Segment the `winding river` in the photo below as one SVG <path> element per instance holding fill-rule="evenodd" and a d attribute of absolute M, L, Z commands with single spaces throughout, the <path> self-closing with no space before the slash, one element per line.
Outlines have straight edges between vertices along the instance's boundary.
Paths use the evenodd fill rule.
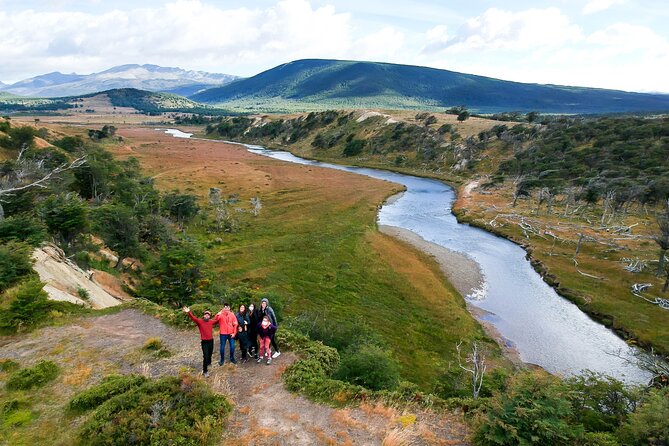
<path fill-rule="evenodd" d="M 633 364 L 633 350 L 612 331 L 591 319 L 573 304 L 560 296 L 536 273 L 525 256 L 525 251 L 516 244 L 480 229 L 459 223 L 450 210 L 455 198 L 454 190 L 443 182 L 376 169 L 344 166 L 303 159 L 284 151 L 269 150 L 259 146 L 244 145 L 253 153 L 284 161 L 346 171 L 404 185 L 407 190 L 396 200 L 392 200 L 382 206 L 378 216 L 378 224 L 399 227 L 414 232 L 427 241 L 467 255 L 479 265 L 484 277 L 484 285 L 466 301 L 483 310 L 481 318 L 492 324 L 503 337 L 507 345 L 515 348 L 524 362 L 538 365 L 550 372 L 560 375 L 572 375 L 587 370 L 603 373 L 629 383 L 647 383 L 651 376 Z M 171 128 L 169 132 L 175 136 L 190 137 Z"/>

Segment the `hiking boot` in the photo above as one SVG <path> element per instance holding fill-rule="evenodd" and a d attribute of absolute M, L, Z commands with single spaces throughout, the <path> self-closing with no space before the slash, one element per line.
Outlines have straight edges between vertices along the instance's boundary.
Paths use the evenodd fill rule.
<path fill-rule="evenodd" d="M 268 357 L 266 364 L 269 365 L 271 364 L 272 360 L 271 356 L 269 359 Z"/>
<path fill-rule="evenodd" d="M 281 352 L 280 351 L 276 351 L 273 355 L 272 358 L 278 358 L 276 357 L 280 356 Z"/>
<path fill-rule="evenodd" d="M 206 379 L 207 378 L 210 376 L 209 372 L 204 372 L 203 375 Z"/>
<path fill-rule="evenodd" d="M 256 361 L 258 363 L 260 363 L 262 360 L 261 356 L 260 358 L 259 356 Z"/>

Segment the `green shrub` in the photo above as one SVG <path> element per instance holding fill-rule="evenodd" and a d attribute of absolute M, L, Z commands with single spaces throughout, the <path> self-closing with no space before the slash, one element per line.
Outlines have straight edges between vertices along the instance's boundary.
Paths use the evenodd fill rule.
<path fill-rule="evenodd" d="M 34 366 L 17 371 L 10 376 L 6 383 L 6 388 L 9 390 L 27 390 L 43 386 L 56 378 L 59 372 L 59 367 L 54 363 L 50 361 L 40 361 Z"/>
<path fill-rule="evenodd" d="M 400 377 L 399 366 L 392 357 L 389 351 L 374 345 L 363 345 L 358 348 L 351 348 L 342 356 L 339 367 L 334 376 L 335 378 L 366 387 L 373 390 L 380 390 L 384 389 L 391 390 L 398 386 Z"/>
<path fill-rule="evenodd" d="M 97 385 L 83 391 L 70 400 L 68 405 L 69 409 L 77 411 L 83 411 L 95 408 L 112 397 L 126 392 L 131 389 L 139 386 L 146 382 L 146 377 L 135 375 L 127 375 L 123 376 L 117 375 L 112 375 L 106 377 Z"/>
<path fill-rule="evenodd" d="M 9 296 L 11 299 L 9 307 L 2 315 L 2 325 L 11 328 L 15 328 L 32 325 L 44 317 L 45 312 L 50 308 L 50 303 L 47 298 L 47 293 L 42 289 L 45 284 L 37 279 L 33 279 L 23 283 L 17 288 L 11 291 Z"/>
<path fill-rule="evenodd" d="M 652 389 L 648 394 L 641 406 L 633 413 L 629 416 L 627 420 L 621 427 L 618 432 L 622 445 L 641 445 L 664 446 L 669 445 L 669 386 L 662 389 Z"/>
<path fill-rule="evenodd" d="M 0 221 L 0 241 L 5 243 L 10 241 L 25 242 L 32 246 L 37 246 L 46 239 L 47 235 L 46 226 L 40 221 L 30 216 L 23 214 L 8 217 Z"/>
<path fill-rule="evenodd" d="M 0 245 L 0 292 L 1 292 L 14 285 L 22 278 L 32 273 L 32 264 L 31 255 L 32 249 L 28 244 L 20 242 L 11 241 Z"/>
<path fill-rule="evenodd" d="M 585 430 L 591 432 L 614 432 L 639 403 L 640 393 L 634 389 L 626 386 L 620 381 L 613 378 L 591 373 L 586 374 L 570 378 L 565 381 L 570 390 L 570 399 L 574 413 L 575 420 L 584 426 Z"/>
<path fill-rule="evenodd" d="M 194 380 L 188 376 L 178 377 L 168 377 L 147 381 L 138 387 L 134 387 L 109 399 L 98 406 L 94 413 L 82 426 L 79 433 L 79 440 L 82 445 L 139 444 L 156 444 L 192 445 L 209 444 L 219 436 L 224 419 L 231 410 L 231 406 L 223 396 L 214 394 L 202 382 Z"/>
<path fill-rule="evenodd" d="M 570 424 L 573 414 L 567 387 L 557 378 L 541 372 L 524 372 L 512 377 L 509 382 L 507 391 L 494 396 L 474 421 L 473 436 L 474 443 L 481 446 L 494 445 L 569 445 L 582 436 L 582 426 Z"/>
<path fill-rule="evenodd" d="M 614 434 L 607 432 L 587 432 L 583 438 L 583 444 L 589 446 L 621 446 L 618 440 Z"/>

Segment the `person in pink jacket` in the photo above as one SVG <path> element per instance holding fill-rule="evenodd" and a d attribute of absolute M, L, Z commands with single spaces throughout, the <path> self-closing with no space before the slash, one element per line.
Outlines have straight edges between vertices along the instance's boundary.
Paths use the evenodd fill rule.
<path fill-rule="evenodd" d="M 261 322 L 257 326 L 260 347 L 259 348 L 259 355 L 257 361 L 259 364 L 265 355 L 267 356 L 267 365 L 271 364 L 272 360 L 271 351 L 270 345 L 277 328 L 276 325 L 272 324 L 268 316 L 264 316 Z"/>
<path fill-rule="evenodd" d="M 216 315 L 219 325 L 220 347 L 220 358 L 219 365 L 223 365 L 225 361 L 225 345 L 227 341 L 230 345 L 229 349 L 230 361 L 233 364 L 237 364 L 235 357 L 235 337 L 237 333 L 238 322 L 236 316 L 230 310 L 230 305 L 226 302 L 223 309 Z"/>

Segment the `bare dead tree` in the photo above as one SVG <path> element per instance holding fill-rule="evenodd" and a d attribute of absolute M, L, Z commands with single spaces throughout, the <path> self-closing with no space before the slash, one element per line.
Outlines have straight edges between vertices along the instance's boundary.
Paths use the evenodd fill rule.
<path fill-rule="evenodd" d="M 667 200 L 665 211 L 661 214 L 657 216 L 657 222 L 659 230 L 658 234 L 654 238 L 655 241 L 661 249 L 658 267 L 656 274 L 657 278 L 664 272 L 665 255 L 669 247 L 669 200 Z M 669 281 L 669 272 L 668 274 L 668 283 Z"/>
<path fill-rule="evenodd" d="M 254 197 L 250 200 L 252 207 L 252 212 L 254 216 L 258 216 L 262 207 L 262 205 L 261 201 L 259 197 Z"/>
<path fill-rule="evenodd" d="M 477 400 L 482 386 L 483 380 L 487 367 L 485 357 L 481 351 L 477 342 L 472 342 L 470 351 L 464 360 L 465 364 L 463 364 L 461 353 L 463 340 L 456 344 L 456 350 L 458 354 L 458 361 L 459 367 L 471 375 L 471 385 L 473 398 Z"/>
<path fill-rule="evenodd" d="M 31 188 L 46 188 L 48 183 L 58 175 L 66 171 L 80 167 L 86 162 L 85 155 L 76 159 L 69 163 L 64 163 L 57 167 L 50 170 L 45 170 L 43 166 L 43 160 L 25 160 L 23 156 L 28 147 L 24 145 L 19 152 L 13 169 L 0 177 L 0 220 L 4 219 L 4 210 L 2 206 L 3 197 L 8 197 Z"/>
<path fill-rule="evenodd" d="M 663 357 L 655 353 L 654 349 L 651 347 L 649 352 L 638 349 L 630 350 L 631 356 L 623 354 L 623 351 L 619 350 L 617 352 L 608 354 L 615 356 L 630 364 L 634 365 L 647 372 L 652 376 L 649 385 L 654 386 L 661 385 L 665 386 L 669 384 L 669 358 Z"/>

